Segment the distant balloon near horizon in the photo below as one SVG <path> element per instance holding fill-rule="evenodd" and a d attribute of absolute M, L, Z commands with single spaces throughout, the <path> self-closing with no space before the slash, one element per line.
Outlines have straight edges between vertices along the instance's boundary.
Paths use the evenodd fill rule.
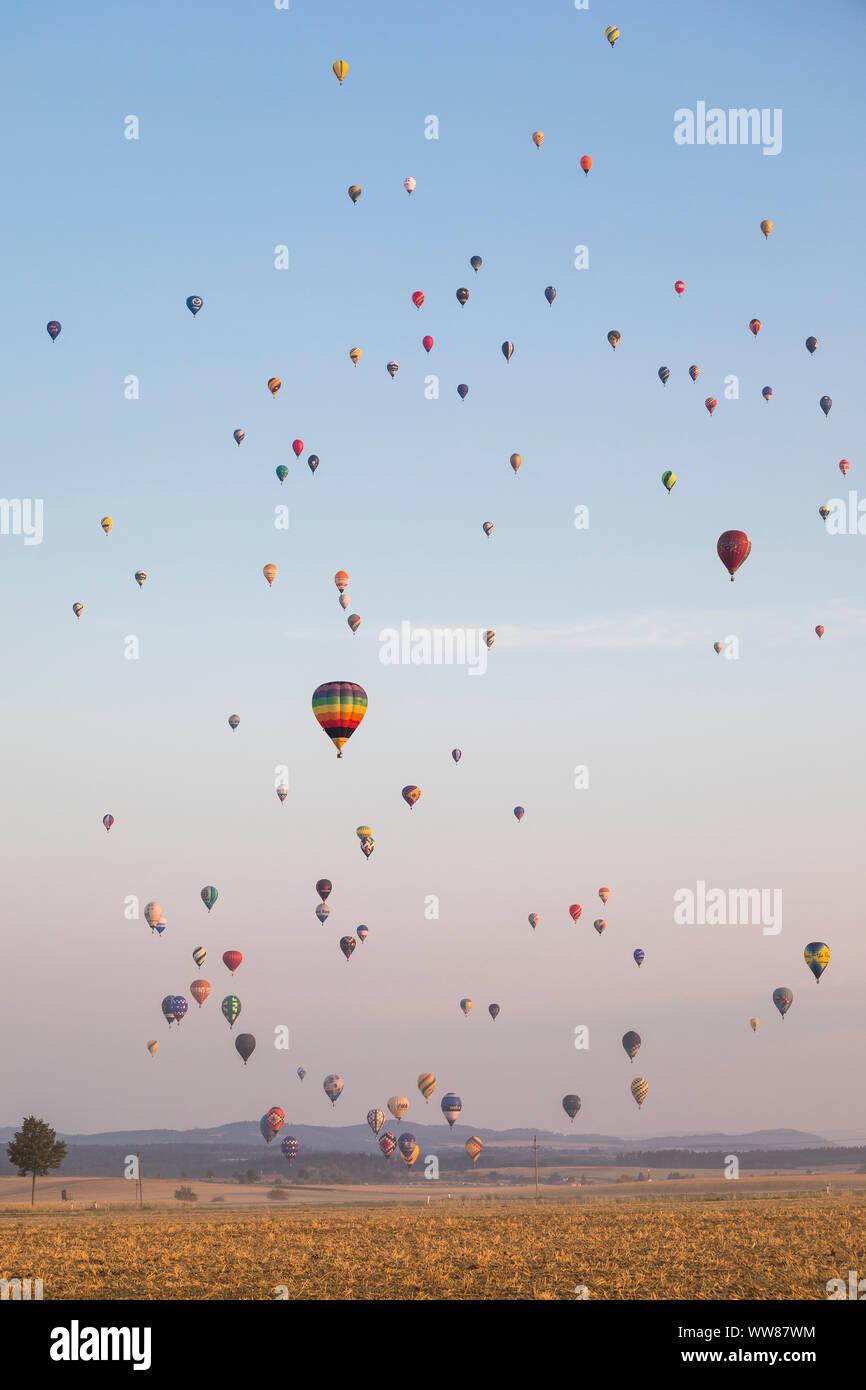
<path fill-rule="evenodd" d="M 551 307 L 556 297 L 556 289 L 552 286 L 546 287 L 544 292 L 546 300 Z"/>
<path fill-rule="evenodd" d="M 658 376 L 663 385 L 665 386 L 670 376 L 670 370 L 665 366 L 663 366 L 658 369 Z"/>
<path fill-rule="evenodd" d="M 349 357 L 352 362 L 354 367 L 356 368 L 362 356 L 362 350 L 356 346 L 349 350 Z"/>
<path fill-rule="evenodd" d="M 723 649 L 723 644 L 721 641 L 717 641 L 713 644 L 713 648 L 717 655 L 720 655 Z"/>
<path fill-rule="evenodd" d="M 411 299 L 417 310 L 420 310 L 425 300 L 425 296 L 423 292 L 419 290 L 412 293 Z"/>
<path fill-rule="evenodd" d="M 749 1020 L 750 1026 L 753 1032 L 757 1032 L 759 1025 L 759 1019 L 756 1017 L 754 1017 Z"/>
<path fill-rule="evenodd" d="M 470 296 L 467 288 L 461 286 L 456 292 L 456 297 L 461 307 L 462 307 L 467 303 Z"/>
<path fill-rule="evenodd" d="M 582 913 L 582 907 L 576 903 L 570 906 L 568 910 L 573 922 L 577 923 Z"/>
<path fill-rule="evenodd" d="M 51 338 L 52 342 L 56 342 L 57 338 L 62 330 L 62 325 L 57 320 L 51 320 L 46 326 L 46 330 Z"/>
<path fill-rule="evenodd" d="M 334 1074 L 330 1074 L 323 1080 L 323 1089 L 333 1105 L 342 1093 L 344 1084 L 342 1078 L 338 1075 Z"/>
<path fill-rule="evenodd" d="M 449 1092 L 443 1096 L 441 1103 L 441 1110 L 451 1130 L 454 1125 L 462 1110 L 462 1102 L 459 1096 L 454 1093 Z"/>
<path fill-rule="evenodd" d="M 630 1090 L 640 1110 L 648 1092 L 648 1084 L 644 1078 L 640 1077 L 636 1077 L 631 1084 Z"/>
<path fill-rule="evenodd" d="M 762 390 L 762 395 L 764 400 L 768 402 L 772 398 L 773 394 L 773 388 L 766 386 Z"/>
<path fill-rule="evenodd" d="M 495 525 L 491 522 L 487 521 L 482 524 L 482 528 L 486 536 L 489 538 L 493 531 Z"/>
<path fill-rule="evenodd" d="M 465 998 L 460 1001 L 460 1007 L 464 1015 L 468 1017 L 472 1007 L 472 1000 L 468 998 Z"/>
<path fill-rule="evenodd" d="M 228 950 L 223 953 L 222 959 L 224 964 L 229 971 L 233 975 L 243 962 L 243 956 L 241 952 L 237 950 Z"/>
<path fill-rule="evenodd" d="M 488 1011 L 493 1021 L 495 1022 L 501 1011 L 501 1006 L 497 1003 L 491 1003 L 488 1007 Z"/>
<path fill-rule="evenodd" d="M 429 335 L 425 335 L 422 339 L 422 345 L 427 353 L 429 354 L 434 345 L 434 341 L 433 337 Z"/>
<path fill-rule="evenodd" d="M 536 912 L 531 912 L 528 916 L 528 921 L 533 931 L 534 931 L 537 926 L 541 916 Z"/>
<path fill-rule="evenodd" d="M 749 321 L 748 328 L 756 339 L 761 330 L 762 324 L 760 320 L 756 318 Z"/>
<path fill-rule="evenodd" d="M 620 36 L 620 32 L 616 25 L 610 25 L 605 31 L 605 36 L 609 43 L 612 49 Z"/>
<path fill-rule="evenodd" d="M 199 296 L 191 296 L 186 299 L 186 306 L 193 316 L 194 318 L 203 306 L 203 299 Z"/>
<path fill-rule="evenodd" d="M 267 388 L 271 394 L 273 399 L 275 399 L 281 387 L 281 379 L 277 377 L 271 377 L 267 383 Z"/>
<path fill-rule="evenodd" d="M 403 787 L 401 794 L 404 800 L 411 810 L 420 798 L 421 794 L 420 788 L 415 785 L 410 784 Z"/>
<path fill-rule="evenodd" d="M 693 382 L 696 381 L 700 373 L 699 367 L 695 364 L 694 364 L 689 367 L 689 374 Z"/>
<path fill-rule="evenodd" d="M 457 392 L 461 399 L 461 400 L 465 400 L 469 393 L 469 385 L 462 383 L 457 386 Z"/>
<path fill-rule="evenodd" d="M 394 379 L 399 369 L 398 363 L 395 361 L 390 361 L 386 364 L 386 368 L 392 380 Z"/>

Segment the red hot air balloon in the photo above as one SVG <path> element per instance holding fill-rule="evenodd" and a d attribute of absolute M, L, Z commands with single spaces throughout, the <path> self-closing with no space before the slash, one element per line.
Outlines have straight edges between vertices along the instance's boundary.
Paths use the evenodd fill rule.
<path fill-rule="evenodd" d="M 823 636 L 825 629 L 823 625 L 818 625 L 815 627 L 815 631 L 819 639 Z"/>
<path fill-rule="evenodd" d="M 581 915 L 582 909 L 579 904 L 572 904 L 568 909 L 573 921 L 576 923 Z"/>
<path fill-rule="evenodd" d="M 427 335 L 422 340 L 422 345 L 427 353 L 429 354 L 434 344 L 433 336 Z"/>
<path fill-rule="evenodd" d="M 685 284 L 681 279 L 675 282 L 674 288 L 678 296 L 682 296 L 684 292 L 685 288 Z"/>
<path fill-rule="evenodd" d="M 323 878 L 317 881 L 316 885 L 316 890 L 323 903 L 328 897 L 332 890 L 332 881 Z"/>
<path fill-rule="evenodd" d="M 299 439 L 295 439 L 292 444 L 292 448 L 296 456 L 299 457 L 303 450 L 304 446 L 303 441 Z"/>
<path fill-rule="evenodd" d="M 738 530 L 731 530 L 723 533 L 719 538 L 717 544 L 717 554 L 730 575 L 733 583 L 735 574 L 748 557 L 751 549 L 751 540 L 745 532 Z"/>
<path fill-rule="evenodd" d="M 842 459 L 838 465 L 839 469 L 843 476 L 847 476 L 850 466 L 848 459 Z"/>
<path fill-rule="evenodd" d="M 236 950 L 228 950 L 222 956 L 223 962 L 233 975 L 242 962 L 243 958 L 242 953 Z"/>
<path fill-rule="evenodd" d="M 419 290 L 414 292 L 411 297 L 413 303 L 419 311 L 425 299 L 425 296 L 423 292 Z"/>
<path fill-rule="evenodd" d="M 705 401 L 705 407 L 710 415 L 712 415 L 717 406 L 717 399 L 708 396 Z"/>

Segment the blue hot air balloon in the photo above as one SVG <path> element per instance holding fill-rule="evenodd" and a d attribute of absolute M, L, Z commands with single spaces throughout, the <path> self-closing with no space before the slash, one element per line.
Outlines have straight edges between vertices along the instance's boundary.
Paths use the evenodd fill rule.
<path fill-rule="evenodd" d="M 645 952 L 639 948 L 633 952 L 633 957 L 639 968 L 641 966 L 645 958 Z"/>
<path fill-rule="evenodd" d="M 190 312 L 195 316 L 203 306 L 203 299 L 199 296 L 189 296 L 186 301 L 186 305 Z"/>

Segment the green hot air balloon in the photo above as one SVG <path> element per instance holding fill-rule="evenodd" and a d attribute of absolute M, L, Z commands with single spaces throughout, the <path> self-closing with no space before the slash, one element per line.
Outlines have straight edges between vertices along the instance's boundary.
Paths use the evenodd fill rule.
<path fill-rule="evenodd" d="M 232 1028 L 241 1011 L 241 1002 L 237 996 L 229 995 L 224 998 L 221 1005 L 221 1012 Z"/>
<path fill-rule="evenodd" d="M 661 480 L 668 493 L 670 493 L 677 480 L 676 474 L 670 470 L 666 470 L 661 476 Z"/>
<path fill-rule="evenodd" d="M 279 464 L 275 470 L 276 474 L 281 484 L 284 483 L 289 471 L 287 466 L 284 464 Z"/>
<path fill-rule="evenodd" d="M 217 900 L 219 895 L 217 890 L 213 885 L 208 885 L 202 889 L 200 895 L 203 902 L 209 911 L 210 911 Z"/>

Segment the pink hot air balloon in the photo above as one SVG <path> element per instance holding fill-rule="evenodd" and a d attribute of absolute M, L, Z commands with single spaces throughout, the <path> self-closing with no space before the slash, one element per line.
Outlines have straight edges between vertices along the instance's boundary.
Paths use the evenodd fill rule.
<path fill-rule="evenodd" d="M 403 181 L 403 186 L 408 195 L 411 195 L 416 186 L 416 181 L 413 176 L 408 176 Z"/>
<path fill-rule="evenodd" d="M 422 340 L 422 345 L 427 353 L 429 354 L 434 344 L 433 336 L 427 335 Z"/>
<path fill-rule="evenodd" d="M 850 466 L 848 459 L 842 459 L 838 465 L 839 469 L 843 476 L 847 476 Z"/>
<path fill-rule="evenodd" d="M 296 456 L 299 457 L 303 450 L 304 446 L 303 441 L 299 439 L 295 439 L 292 444 L 292 448 Z"/>
<path fill-rule="evenodd" d="M 675 281 L 674 289 L 678 296 L 682 296 L 684 292 L 685 288 L 685 283 L 681 280 Z"/>

